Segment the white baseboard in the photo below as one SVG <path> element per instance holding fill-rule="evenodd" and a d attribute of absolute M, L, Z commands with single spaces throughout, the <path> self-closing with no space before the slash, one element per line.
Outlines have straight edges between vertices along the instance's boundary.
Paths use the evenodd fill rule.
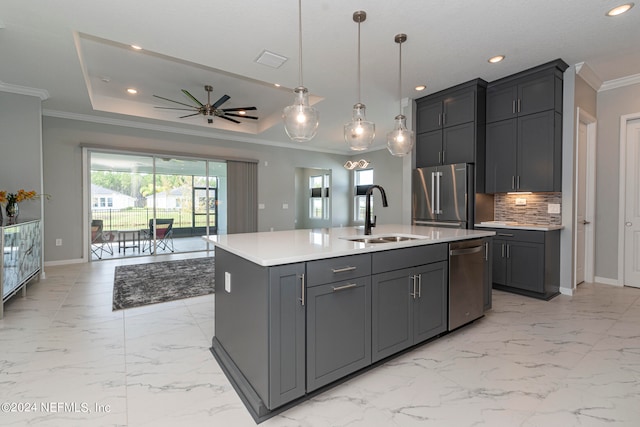
<path fill-rule="evenodd" d="M 608 285 L 617 286 L 624 286 L 616 279 L 615 279 L 600 277 L 596 276 L 595 278 L 594 276 L 594 282 Z"/>
<path fill-rule="evenodd" d="M 567 288 L 561 287 L 560 286 L 559 291 L 562 295 L 573 296 L 575 293 L 575 289 L 571 288 Z"/>
<path fill-rule="evenodd" d="M 55 266 L 72 264 L 76 264 L 88 262 L 86 259 L 82 258 L 78 259 L 61 260 L 57 261 L 47 261 L 44 263 L 44 267 Z"/>

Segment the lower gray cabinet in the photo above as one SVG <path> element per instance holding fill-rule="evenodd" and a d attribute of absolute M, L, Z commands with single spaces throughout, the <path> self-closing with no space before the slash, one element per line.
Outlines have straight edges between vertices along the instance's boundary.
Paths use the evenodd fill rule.
<path fill-rule="evenodd" d="M 510 291 L 543 299 L 548 299 L 558 294 L 559 286 L 559 257 L 560 235 L 559 230 L 542 231 L 495 229 L 496 233 L 492 246 L 493 254 L 493 265 L 492 272 L 493 288 Z"/>
<path fill-rule="evenodd" d="M 375 362 L 446 331 L 447 325 L 447 261 L 435 263 L 372 275 L 372 358 Z"/>
<path fill-rule="evenodd" d="M 306 302 L 307 318 L 307 391 L 311 391 L 330 383 L 371 364 L 371 278 L 367 276 L 349 280 L 307 288 Z"/>

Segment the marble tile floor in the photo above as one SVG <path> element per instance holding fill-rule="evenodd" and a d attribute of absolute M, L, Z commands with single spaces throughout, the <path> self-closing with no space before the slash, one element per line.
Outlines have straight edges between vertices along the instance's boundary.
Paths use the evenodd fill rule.
<path fill-rule="evenodd" d="M 494 308 L 484 318 L 453 333 L 418 348 L 322 394 L 261 424 L 266 427 L 303 426 L 447 426 L 640 426 L 640 289 L 583 283 L 573 297 L 563 296 L 544 302 L 494 290 Z M 17 296 L 6 304 L 5 317 L 0 322 L 0 426 L 251 426 L 256 425 L 208 350 L 213 332 L 213 295 L 115 312 L 111 312 L 113 267 L 141 259 L 46 267 L 46 278 L 29 285 L 26 298 Z"/>

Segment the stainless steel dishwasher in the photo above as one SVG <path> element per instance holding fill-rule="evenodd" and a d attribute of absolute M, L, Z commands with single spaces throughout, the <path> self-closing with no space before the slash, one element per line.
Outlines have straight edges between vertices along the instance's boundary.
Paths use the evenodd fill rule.
<path fill-rule="evenodd" d="M 450 243 L 449 248 L 449 280 L 448 331 L 453 330 L 482 316 L 483 312 L 483 286 L 485 274 L 485 245 L 483 240 L 475 239 Z"/>

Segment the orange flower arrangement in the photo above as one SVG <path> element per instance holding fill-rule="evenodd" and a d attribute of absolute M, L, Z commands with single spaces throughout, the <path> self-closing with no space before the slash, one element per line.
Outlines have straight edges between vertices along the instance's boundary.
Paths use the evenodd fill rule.
<path fill-rule="evenodd" d="M 0 191 L 0 204 L 6 204 L 8 205 L 18 203 L 27 200 L 33 200 L 42 197 L 46 197 L 48 200 L 50 196 L 46 194 L 38 194 L 34 191 L 27 191 L 23 189 L 19 189 L 17 193 L 9 193 L 5 191 Z"/>

